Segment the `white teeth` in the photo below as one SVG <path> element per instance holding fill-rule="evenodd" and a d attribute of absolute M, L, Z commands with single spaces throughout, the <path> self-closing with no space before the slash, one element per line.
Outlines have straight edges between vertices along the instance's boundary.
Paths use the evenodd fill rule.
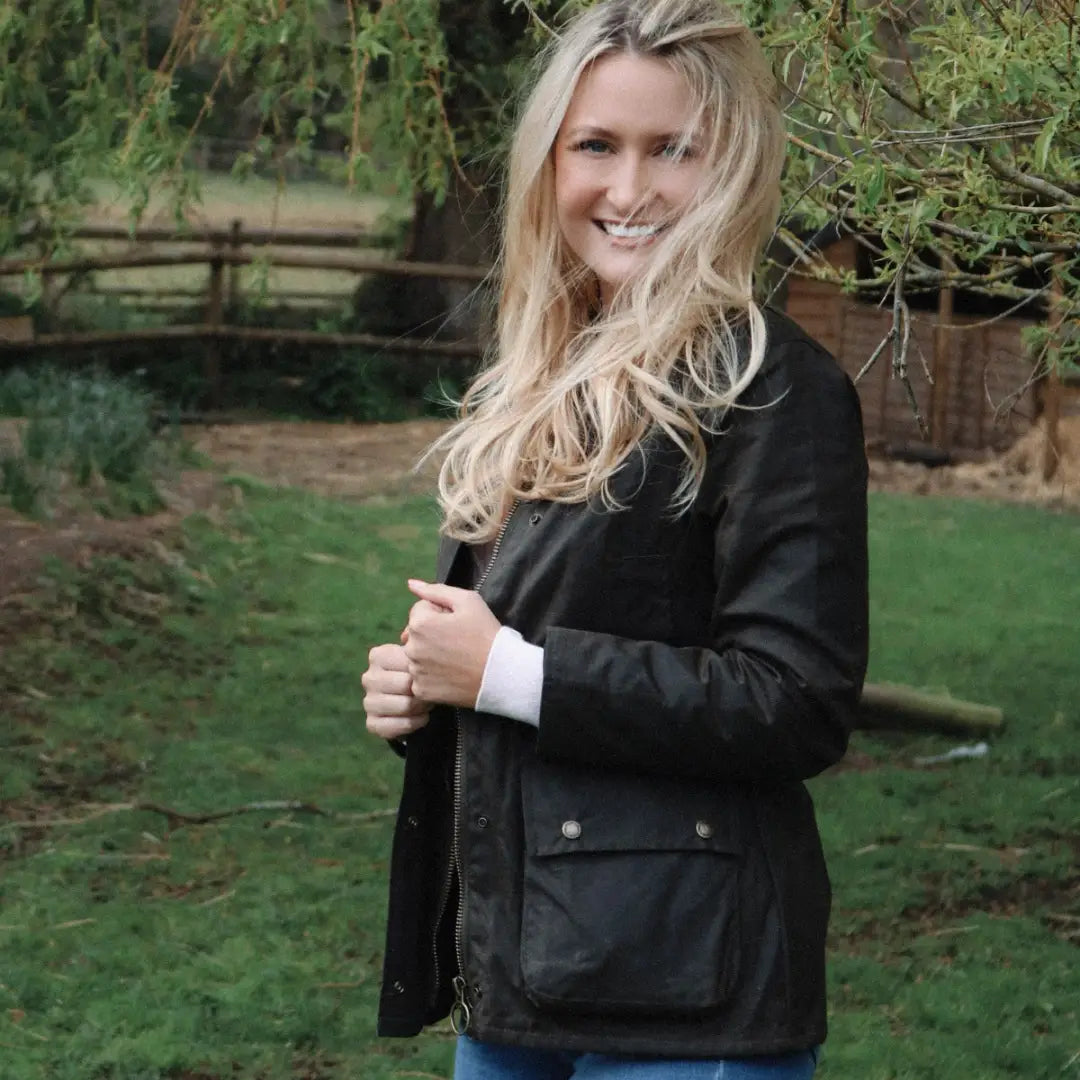
<path fill-rule="evenodd" d="M 633 239 L 645 239 L 656 234 L 660 231 L 661 225 L 639 225 L 635 226 L 623 225 L 610 222 L 600 222 L 601 226 L 606 233 L 616 238 Z"/>

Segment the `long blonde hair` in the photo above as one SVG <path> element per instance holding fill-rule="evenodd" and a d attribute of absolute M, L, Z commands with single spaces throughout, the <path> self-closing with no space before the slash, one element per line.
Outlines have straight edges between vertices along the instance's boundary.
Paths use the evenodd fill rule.
<path fill-rule="evenodd" d="M 525 103 L 512 144 L 504 203 L 496 345 L 493 360 L 463 396 L 459 421 L 432 449 L 447 451 L 438 479 L 445 534 L 473 542 L 492 538 L 514 497 L 576 503 L 599 497 L 608 508 L 618 508 L 609 483 L 624 458 L 657 427 L 679 446 L 687 459 L 675 498 L 676 509 L 691 505 L 706 464 L 704 437 L 738 398 L 763 363 L 765 322 L 753 298 L 753 273 L 764 239 L 775 220 L 785 141 L 775 81 L 754 34 L 716 0 L 607 0 L 572 19 L 542 57 L 541 72 Z M 556 221 L 552 148 L 575 88 L 586 67 L 603 55 L 621 52 L 663 59 L 685 78 L 700 125 L 706 172 L 697 194 L 657 242 L 647 266 L 620 290 L 615 303 L 599 313 L 596 278 L 567 247 Z"/>

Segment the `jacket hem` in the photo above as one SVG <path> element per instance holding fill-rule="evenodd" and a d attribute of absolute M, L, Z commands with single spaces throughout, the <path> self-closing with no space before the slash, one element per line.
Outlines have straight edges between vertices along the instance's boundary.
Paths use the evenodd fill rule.
<path fill-rule="evenodd" d="M 377 1020 L 376 1029 L 377 1037 L 403 1038 L 417 1036 L 423 1029 L 423 1025 L 411 1019 L 381 1017 Z"/>
<path fill-rule="evenodd" d="M 627 1032 L 609 1035 L 528 1029 L 485 1025 L 479 1029 L 471 1028 L 467 1034 L 478 1041 L 537 1049 L 579 1053 L 624 1054 L 677 1058 L 723 1058 L 769 1056 L 810 1050 L 823 1044 L 826 1036 L 825 1029 L 816 1027 L 790 1036 L 739 1040 L 711 1037 L 691 1037 L 688 1033 L 672 1038 L 660 1038 L 653 1034 L 637 1036 Z"/>

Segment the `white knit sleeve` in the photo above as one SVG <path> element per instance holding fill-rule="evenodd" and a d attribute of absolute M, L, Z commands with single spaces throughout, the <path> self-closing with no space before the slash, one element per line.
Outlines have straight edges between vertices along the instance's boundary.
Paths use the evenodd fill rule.
<path fill-rule="evenodd" d="M 518 632 L 507 626 L 502 626 L 495 637 L 488 655 L 476 704 L 477 711 L 500 715 L 538 727 L 543 683 L 543 648 L 526 642 Z"/>

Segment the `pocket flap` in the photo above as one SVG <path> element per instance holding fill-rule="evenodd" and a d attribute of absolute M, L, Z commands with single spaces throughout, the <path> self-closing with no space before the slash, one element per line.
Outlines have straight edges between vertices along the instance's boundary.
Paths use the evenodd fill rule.
<path fill-rule="evenodd" d="M 670 778 L 551 765 L 534 760 L 524 772 L 522 790 L 527 853 L 539 857 L 589 852 L 644 851 L 698 851 L 734 854 L 740 853 L 739 801 L 710 786 Z"/>

